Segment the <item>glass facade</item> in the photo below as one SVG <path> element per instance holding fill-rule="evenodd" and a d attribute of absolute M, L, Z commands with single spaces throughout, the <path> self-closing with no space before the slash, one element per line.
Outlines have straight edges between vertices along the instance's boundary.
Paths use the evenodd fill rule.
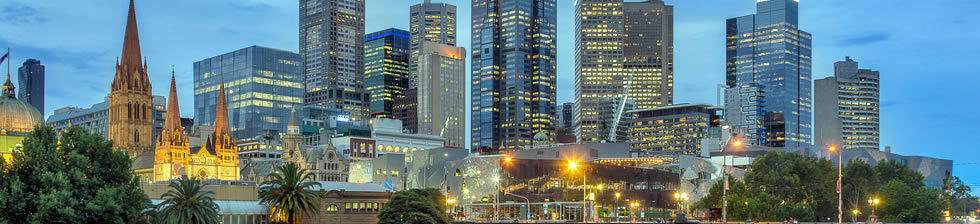
<path fill-rule="evenodd" d="M 410 30 L 411 40 L 410 44 L 411 56 L 409 67 L 410 74 L 410 88 L 416 88 L 418 80 L 417 68 L 418 64 L 418 58 L 421 47 L 423 41 L 427 41 L 445 44 L 451 46 L 455 46 L 456 42 L 456 6 L 448 3 L 433 3 L 429 0 L 425 0 L 423 3 L 414 5 L 410 7 Z"/>
<path fill-rule="evenodd" d="M 270 129 L 285 133 L 290 111 L 303 103 L 303 91 L 301 59 L 298 54 L 287 51 L 256 46 L 252 46 L 218 56 L 202 60 L 194 63 L 194 125 L 213 125 L 215 118 L 219 84 L 224 80 L 228 107 L 228 116 L 231 132 L 237 138 L 248 138 L 259 136 L 263 130 Z"/>
<path fill-rule="evenodd" d="M 708 132 L 711 127 L 717 127 L 720 119 L 719 109 L 706 104 L 682 104 L 657 108 L 632 111 L 635 116 L 630 122 L 629 127 L 631 149 L 638 152 L 642 155 L 661 153 L 665 152 L 690 155 L 701 155 L 701 140 L 708 137 Z"/>
<path fill-rule="evenodd" d="M 45 112 L 44 107 L 44 94 L 45 66 L 41 64 L 39 60 L 35 59 L 27 59 L 19 69 L 18 67 L 18 79 L 19 87 L 17 88 L 18 92 L 18 99 L 27 102 L 36 108 L 41 114 L 43 118 Z"/>
<path fill-rule="evenodd" d="M 610 134 L 603 126 L 606 121 L 600 117 L 603 97 L 618 97 L 626 94 L 630 100 L 634 101 L 638 110 L 673 104 L 673 7 L 659 0 L 651 0 L 640 2 L 625 2 L 621 0 L 581 0 L 576 3 L 576 40 L 575 95 L 576 99 L 575 116 L 576 135 L 579 142 L 594 142 L 603 140 Z"/>
<path fill-rule="evenodd" d="M 433 42 L 424 42 L 420 51 L 418 71 L 418 94 L 417 105 L 418 133 L 442 136 L 447 139 L 446 146 L 462 147 L 466 146 L 465 137 L 466 106 L 465 101 L 466 97 L 465 88 L 466 81 L 465 54 L 465 48 L 452 46 Z"/>
<path fill-rule="evenodd" d="M 471 150 L 490 153 L 500 150 L 513 150 L 522 148 L 531 144 L 532 136 L 539 132 L 544 132 L 553 138 L 553 131 L 557 121 L 556 106 L 556 0 L 473 0 L 472 4 L 471 53 Z"/>
<path fill-rule="evenodd" d="M 811 144 L 812 128 L 811 34 L 798 29 L 798 0 L 758 0 L 756 14 L 728 19 L 726 23 L 727 40 L 726 63 L 726 84 L 730 87 L 744 87 L 757 86 L 765 95 L 765 100 L 757 105 L 725 105 L 735 107 L 758 107 L 761 111 L 761 137 L 755 144 L 777 147 L 794 147 Z M 743 130 L 745 126 L 754 124 L 733 124 L 733 127 Z"/>
<path fill-rule="evenodd" d="M 305 88 L 304 103 L 308 105 L 316 105 L 339 109 L 344 114 L 350 116 L 352 121 L 366 121 L 368 117 L 369 95 L 365 89 L 364 74 L 365 0 L 299 0 L 299 53 L 302 57 L 302 62 Z"/>
<path fill-rule="evenodd" d="M 370 96 L 369 110 L 372 117 L 393 118 L 393 109 L 396 99 L 403 96 L 408 87 L 409 72 L 408 68 L 409 58 L 409 31 L 391 28 L 368 34 L 365 40 L 365 53 L 364 64 L 366 90 Z"/>

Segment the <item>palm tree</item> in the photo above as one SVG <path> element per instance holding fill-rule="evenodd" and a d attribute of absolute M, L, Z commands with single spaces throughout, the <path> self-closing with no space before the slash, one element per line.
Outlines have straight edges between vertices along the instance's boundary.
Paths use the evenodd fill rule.
<path fill-rule="evenodd" d="M 262 182 L 260 186 L 259 193 L 260 203 L 267 205 L 271 210 L 270 215 L 278 214 L 283 211 L 286 212 L 286 217 L 289 223 L 295 222 L 295 214 L 298 212 L 303 213 L 317 210 L 322 195 L 317 192 L 310 189 L 314 186 L 320 186 L 319 182 L 310 181 L 313 175 L 305 169 L 301 169 L 296 163 L 290 162 L 280 167 L 278 171 L 271 174 L 267 180 Z"/>
<path fill-rule="evenodd" d="M 198 178 L 189 178 L 184 176 L 179 179 L 174 181 L 169 184 L 170 190 L 161 196 L 164 200 L 159 206 L 158 220 L 162 223 L 186 223 L 215 224 L 219 223 L 218 212 L 218 207 L 213 198 L 214 192 L 210 191 L 203 191 L 204 184 Z"/>

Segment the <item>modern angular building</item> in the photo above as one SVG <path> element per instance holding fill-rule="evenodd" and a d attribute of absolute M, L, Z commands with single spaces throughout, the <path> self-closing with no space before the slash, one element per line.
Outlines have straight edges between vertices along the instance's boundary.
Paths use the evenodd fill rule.
<path fill-rule="evenodd" d="M 879 71 L 858 68 L 858 63 L 847 56 L 845 61 L 834 62 L 834 76 L 816 80 L 814 84 L 815 105 L 814 120 L 814 145 L 836 145 L 843 149 L 866 149 L 879 150 L 879 126 L 880 118 Z"/>
<path fill-rule="evenodd" d="M 418 92 L 417 105 L 418 133 L 442 136 L 447 139 L 446 146 L 465 147 L 466 118 L 466 87 L 467 81 L 465 59 L 466 53 L 465 48 L 452 46 L 435 42 L 423 41 L 418 60 Z"/>
<path fill-rule="evenodd" d="M 293 52 L 257 46 L 256 45 L 202 60 L 194 63 L 194 112 L 196 125 L 212 125 L 215 121 L 215 111 L 217 104 L 219 85 L 224 84 L 229 91 L 225 93 L 229 101 L 228 116 L 233 135 L 237 138 L 251 138 L 259 135 L 263 130 L 270 129 L 285 133 L 288 115 L 292 108 L 303 105 L 303 88 L 300 56 Z"/>
<path fill-rule="evenodd" d="M 370 94 L 369 111 L 372 117 L 392 118 L 395 100 L 399 97 L 404 96 L 404 92 L 408 89 L 409 67 L 409 32 L 403 30 L 391 28 L 368 34 L 365 40 L 364 58 L 365 86 L 366 91 Z"/>
<path fill-rule="evenodd" d="M 621 96 L 604 96 L 599 99 L 594 109 L 596 113 L 596 117 L 599 122 L 596 129 L 599 141 L 612 142 L 627 142 L 629 139 L 629 121 L 633 118 L 634 114 L 628 112 L 637 108 L 635 100 L 627 98 L 625 99 Z"/>
<path fill-rule="evenodd" d="M 599 119 L 597 110 L 601 107 L 600 100 L 604 97 L 627 95 L 629 99 L 635 101 L 637 109 L 644 109 L 673 104 L 673 7 L 659 0 L 650 0 L 639 2 L 625 2 L 621 0 L 576 0 L 576 32 L 575 103 L 576 101 L 575 116 L 576 135 L 579 142 L 594 142 L 604 140 L 601 126 L 603 121 Z"/>
<path fill-rule="evenodd" d="M 440 43 L 452 46 L 456 46 L 456 6 L 448 3 L 433 3 L 429 0 L 423 0 L 425 2 L 410 6 L 410 29 L 411 41 L 410 43 L 411 57 L 409 64 L 410 78 L 410 88 L 416 88 L 418 80 L 417 67 L 422 43 L 425 41 Z"/>
<path fill-rule="evenodd" d="M 18 67 L 18 82 L 19 84 L 18 99 L 27 102 L 36 108 L 41 114 L 43 117 L 44 113 L 45 66 L 41 64 L 39 60 L 35 59 L 27 59 L 19 69 Z"/>
<path fill-rule="evenodd" d="M 368 107 L 370 95 L 365 91 L 364 66 L 365 12 L 365 0 L 299 0 L 299 53 L 302 59 L 305 89 L 305 93 L 303 102 L 307 105 L 317 105 L 340 109 L 343 114 L 350 116 L 353 121 L 366 121 L 369 115 Z"/>
<path fill-rule="evenodd" d="M 531 144 L 532 136 L 539 132 L 544 132 L 553 138 L 553 131 L 557 121 L 556 106 L 556 0 L 473 0 L 472 5 L 471 63 L 471 150 L 490 153 L 500 150 L 514 150 L 523 148 Z"/>
<path fill-rule="evenodd" d="M 701 155 L 701 140 L 708 136 L 710 128 L 719 126 L 721 118 L 720 109 L 709 104 L 678 104 L 668 106 L 646 109 L 640 109 L 629 112 L 635 116 L 629 122 L 629 140 L 632 150 L 642 155 L 661 153 L 671 153 L 691 155 Z"/>
<path fill-rule="evenodd" d="M 726 105 L 726 107 L 759 109 L 762 124 L 748 123 L 730 123 L 737 133 L 755 133 L 763 138 L 750 143 L 775 147 L 794 147 L 810 144 L 812 136 L 811 59 L 811 35 L 799 29 L 798 16 L 799 0 L 757 0 L 757 14 L 731 18 L 726 21 L 726 85 L 731 88 L 743 88 L 758 87 L 765 95 L 764 103 L 756 104 Z"/>

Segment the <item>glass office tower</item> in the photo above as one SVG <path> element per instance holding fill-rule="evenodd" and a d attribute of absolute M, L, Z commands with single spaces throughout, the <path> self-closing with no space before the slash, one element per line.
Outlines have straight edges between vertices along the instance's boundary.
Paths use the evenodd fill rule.
<path fill-rule="evenodd" d="M 531 144 L 532 136 L 539 132 L 543 132 L 554 138 L 553 132 L 556 120 L 556 0 L 472 0 L 471 54 L 471 107 L 472 115 L 471 150 L 487 153 L 492 153 L 498 150 L 515 150 Z"/>
<path fill-rule="evenodd" d="M 798 0 L 757 0 L 757 14 L 727 19 L 726 24 L 727 39 L 726 44 L 726 84 L 731 88 L 740 88 L 759 87 L 765 96 L 765 101 L 755 101 L 761 105 L 726 105 L 726 107 L 755 108 L 761 109 L 762 121 L 759 138 L 751 141 L 756 144 L 777 147 L 793 147 L 810 144 L 812 136 L 811 57 L 811 34 L 798 29 Z M 731 124 L 737 133 L 744 132 L 755 132 L 754 127 L 747 127 L 748 124 Z"/>
<path fill-rule="evenodd" d="M 456 6 L 448 3 L 433 3 L 429 0 L 423 0 L 425 2 L 410 6 L 410 30 L 411 40 L 410 44 L 411 56 L 411 60 L 409 64 L 410 78 L 410 88 L 416 88 L 418 80 L 417 68 L 422 42 L 427 41 L 445 44 L 451 46 L 455 46 L 456 42 Z"/>
<path fill-rule="evenodd" d="M 368 119 L 369 94 L 365 91 L 364 66 L 365 13 L 365 0 L 299 0 L 299 53 L 302 57 L 305 89 L 304 101 L 305 105 L 317 105 L 341 110 L 342 114 L 350 116 L 352 121 L 359 122 Z"/>
<path fill-rule="evenodd" d="M 41 64 L 39 60 L 35 59 L 27 59 L 19 69 L 18 67 L 18 78 L 19 88 L 17 88 L 18 94 L 18 99 L 27 102 L 36 108 L 41 113 L 42 117 L 45 113 L 44 106 L 45 98 L 44 93 L 45 87 L 44 83 L 45 77 L 45 66 Z"/>
<path fill-rule="evenodd" d="M 408 68 L 409 60 L 409 31 L 391 28 L 366 35 L 365 44 L 365 89 L 370 94 L 369 111 L 372 117 L 393 118 L 393 109 L 396 99 L 403 96 L 408 87 L 409 72 Z"/>
<path fill-rule="evenodd" d="M 230 129 L 236 138 L 249 138 L 257 136 L 264 130 L 269 129 L 277 130 L 281 133 L 285 133 L 290 111 L 303 103 L 303 91 L 301 57 L 293 52 L 257 46 L 253 46 L 199 61 L 194 63 L 194 125 L 214 125 L 219 85 L 224 80 L 228 107 Z"/>

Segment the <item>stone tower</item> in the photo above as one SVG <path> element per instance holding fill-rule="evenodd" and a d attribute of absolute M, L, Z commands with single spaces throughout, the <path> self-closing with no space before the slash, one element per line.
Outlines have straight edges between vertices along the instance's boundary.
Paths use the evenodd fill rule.
<path fill-rule="evenodd" d="M 211 138 L 208 142 L 209 144 L 203 147 L 212 148 L 217 155 L 218 167 L 217 179 L 228 180 L 239 180 L 240 176 L 239 163 L 237 153 L 237 145 L 235 137 L 231 135 L 228 120 L 228 115 L 224 84 L 222 79 L 219 89 L 214 126 L 214 132 Z"/>
<path fill-rule="evenodd" d="M 152 117 L 152 87 L 148 79 L 146 61 L 141 61 L 141 57 L 134 3 L 130 0 L 128 16 L 122 52 L 121 61 L 117 61 L 115 76 L 111 86 L 109 114 L 109 122 L 108 139 L 113 141 L 115 148 L 127 151 L 130 157 L 134 159 L 133 164 L 134 169 L 146 168 L 141 165 L 152 165 L 152 153 L 150 153 L 153 148 L 152 129 L 153 122 Z"/>
<path fill-rule="evenodd" d="M 175 81 L 175 76 L 172 71 L 172 76 L 166 114 L 163 129 L 156 140 L 156 144 L 154 162 L 153 181 L 166 181 L 186 174 L 190 158 L 191 159 L 187 136 L 184 133 L 180 122 L 181 121 Z"/>
<path fill-rule="evenodd" d="M 307 161 L 302 152 L 299 146 L 299 144 L 302 140 L 299 123 L 296 117 L 296 111 L 294 107 L 291 113 L 289 121 L 287 125 L 287 132 L 283 139 L 283 152 L 282 159 L 283 163 L 293 162 L 305 169 L 309 169 L 307 166 Z"/>

